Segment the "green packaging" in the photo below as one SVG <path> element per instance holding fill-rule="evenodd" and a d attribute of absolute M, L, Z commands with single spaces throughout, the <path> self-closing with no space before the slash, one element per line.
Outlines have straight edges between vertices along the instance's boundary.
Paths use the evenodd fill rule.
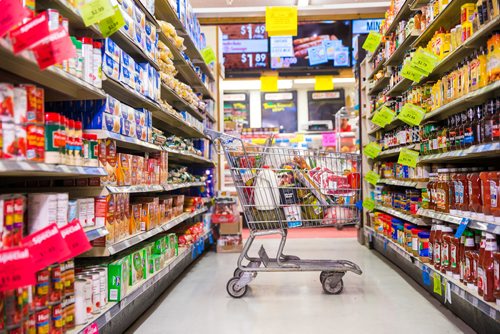
<path fill-rule="evenodd" d="M 147 274 L 146 257 L 147 257 L 145 249 L 141 249 L 133 252 L 130 256 L 130 261 L 129 268 L 130 266 L 129 277 L 129 285 L 132 286 L 138 282 L 146 278 Z"/>
<path fill-rule="evenodd" d="M 175 233 L 171 233 L 167 235 L 167 257 L 170 258 L 175 257 L 173 256 L 178 256 L 178 241 L 177 236 Z"/>
<path fill-rule="evenodd" d="M 162 260 L 161 262 L 163 256 L 162 255 L 154 254 L 150 257 L 149 261 L 150 265 L 149 266 L 149 273 L 152 274 L 157 272 L 161 269 L 162 265 L 161 267 Z"/>
<path fill-rule="evenodd" d="M 121 301 L 122 298 L 127 294 L 129 274 L 129 256 L 126 257 L 111 263 L 108 266 L 108 300 L 115 302 Z"/>

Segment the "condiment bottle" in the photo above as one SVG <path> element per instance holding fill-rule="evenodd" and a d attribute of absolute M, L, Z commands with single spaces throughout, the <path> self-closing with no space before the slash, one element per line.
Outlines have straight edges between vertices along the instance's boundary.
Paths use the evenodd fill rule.
<path fill-rule="evenodd" d="M 436 192 L 437 194 L 437 203 L 436 210 L 442 212 L 448 213 L 449 211 L 449 169 L 445 168 L 441 168 L 443 169 L 438 169 L 438 173 L 440 180 L 437 186 Z"/>
<path fill-rule="evenodd" d="M 466 283 L 467 287 L 471 289 L 475 289 L 476 283 L 476 278 L 474 270 L 474 254 L 477 254 L 477 251 L 473 250 L 470 250 L 465 252 L 465 266 L 464 279 L 464 283 Z"/>
<path fill-rule="evenodd" d="M 494 260 L 493 264 L 494 280 L 494 289 L 493 294 L 496 300 L 496 304 L 500 306 L 500 252 L 496 251 L 493 256 Z"/>
<path fill-rule="evenodd" d="M 432 222 L 431 231 L 430 230 L 428 250 L 430 262 L 432 265 L 434 262 L 434 257 L 433 252 L 435 240 L 436 228 L 435 220 L 433 218 Z"/>
<path fill-rule="evenodd" d="M 500 222 L 500 202 L 499 198 L 500 186 L 500 172 L 496 171 L 492 171 L 488 173 L 490 188 L 490 206 L 491 214 L 495 217 L 494 219 L 496 223 Z"/>
<path fill-rule="evenodd" d="M 419 238 L 418 234 L 423 231 L 422 229 L 414 228 L 413 228 L 411 232 L 412 233 L 412 237 L 411 252 L 414 256 L 418 257 L 419 255 Z"/>
<path fill-rule="evenodd" d="M 435 237 L 433 245 L 433 257 L 434 267 L 438 270 L 440 270 L 441 262 L 441 246 L 442 238 L 441 240 L 443 226 L 439 224 L 436 227 Z"/>
<path fill-rule="evenodd" d="M 436 183 L 436 174 L 434 173 L 430 173 L 429 176 L 429 181 L 427 185 L 428 192 L 429 196 L 429 208 L 430 210 L 434 210 L 436 209 L 435 200 L 435 192 L 434 187 Z"/>
<path fill-rule="evenodd" d="M 456 177 L 456 182 L 455 189 L 456 191 L 455 198 L 457 202 L 456 205 L 458 215 L 464 214 L 464 212 L 468 211 L 468 185 L 467 176 L 468 168 L 461 168 L 458 173 Z"/>
<path fill-rule="evenodd" d="M 455 180 L 454 180 L 458 170 L 457 168 L 452 168 L 448 170 L 450 171 L 448 184 L 449 192 L 448 191 L 449 197 L 449 213 L 454 215 L 456 214 L 456 210 L 455 189 Z"/>
<path fill-rule="evenodd" d="M 482 261 L 484 254 L 486 242 L 486 232 L 482 231 L 481 234 L 481 239 L 479 251 L 477 260 L 476 265 L 476 283 L 478 290 L 478 294 L 482 296 L 483 294 L 483 285 L 481 267 Z"/>
<path fill-rule="evenodd" d="M 468 184 L 469 200 L 469 206 L 468 204 L 470 218 L 480 219 L 482 207 L 481 188 L 481 181 L 479 177 L 479 168 L 472 168 L 472 172 L 467 175 Z"/>
<path fill-rule="evenodd" d="M 481 171 L 480 174 L 482 197 L 482 209 L 481 207 L 482 212 L 485 216 L 485 219 L 490 220 L 494 220 L 491 210 L 491 205 L 490 186 L 489 171 Z"/>
<path fill-rule="evenodd" d="M 472 288 L 478 292 L 479 292 L 478 287 L 478 270 L 479 260 L 480 256 L 478 251 L 474 251 L 473 253 L 472 251 L 473 259 L 472 266 L 472 270 L 474 281 L 474 288 Z"/>
<path fill-rule="evenodd" d="M 493 255 L 498 249 L 495 235 L 488 233 L 486 233 L 485 247 L 482 259 L 480 262 L 480 266 L 478 270 L 478 286 L 479 284 L 479 280 L 482 280 L 483 299 L 489 302 L 494 302 L 495 298 L 493 294 L 494 288 L 494 260 Z"/>
<path fill-rule="evenodd" d="M 466 278 L 466 253 L 475 250 L 474 235 L 471 231 L 465 230 L 462 236 L 462 237 L 466 238 L 465 239 L 461 260 L 461 271 L 460 276 L 461 274 L 460 280 L 465 283 L 467 283 Z M 470 263 L 469 265 L 469 271 L 470 269 Z"/>
<path fill-rule="evenodd" d="M 483 119 L 483 143 L 487 143 L 495 141 L 493 133 L 494 124 L 498 124 L 498 117 L 495 106 L 495 101 L 493 100 L 489 100 L 485 105 L 486 113 L 485 117 Z"/>
<path fill-rule="evenodd" d="M 460 244 L 461 238 L 454 237 L 453 233 L 450 237 L 450 251 L 449 249 L 450 257 L 450 263 L 451 275 L 452 273 L 454 279 L 460 279 L 460 264 L 461 246 L 461 242 Z"/>
<path fill-rule="evenodd" d="M 443 226 L 441 240 L 442 240 L 441 245 L 441 265 L 440 272 L 445 273 L 449 276 L 451 276 L 452 272 L 451 273 L 450 261 L 451 237 L 453 233 L 453 231 L 451 227 L 447 226 Z"/>

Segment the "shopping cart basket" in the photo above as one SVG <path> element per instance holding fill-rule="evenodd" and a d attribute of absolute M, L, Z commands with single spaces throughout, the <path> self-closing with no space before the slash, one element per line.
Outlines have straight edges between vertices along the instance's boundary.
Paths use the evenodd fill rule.
<path fill-rule="evenodd" d="M 288 229 L 333 226 L 357 223 L 360 218 L 360 211 L 357 203 L 360 199 L 360 155 L 307 150 L 285 147 L 274 147 L 271 140 L 262 146 L 244 144 L 241 139 L 211 130 L 205 130 L 206 134 L 221 145 L 230 168 L 231 173 L 250 231 L 250 235 L 239 257 L 234 276 L 227 282 L 227 291 L 232 297 L 239 298 L 246 294 L 248 285 L 256 276 L 258 272 L 295 271 L 321 271 L 320 278 L 325 293 L 338 294 L 343 290 L 343 277 L 347 271 L 362 274 L 359 266 L 347 260 L 304 260 L 295 256 L 283 254 Z M 270 258 L 262 245 L 258 252 L 258 257 L 249 257 L 249 251 L 256 236 L 280 234 L 281 240 L 276 257 Z"/>

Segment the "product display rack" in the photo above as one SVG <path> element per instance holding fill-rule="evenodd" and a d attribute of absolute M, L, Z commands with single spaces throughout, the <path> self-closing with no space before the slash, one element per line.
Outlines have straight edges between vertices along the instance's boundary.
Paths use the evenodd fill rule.
<path fill-rule="evenodd" d="M 27 176 L 31 175 L 36 176 L 70 177 L 82 177 L 103 176 L 107 175 L 106 171 L 101 167 L 96 167 L 74 166 L 39 163 L 26 161 L 4 160 L 0 160 L 0 176 Z"/>
<path fill-rule="evenodd" d="M 494 303 L 486 302 L 474 290 L 466 288 L 462 283 L 436 271 L 433 267 L 424 263 L 396 243 L 365 225 L 364 230 L 364 239 L 370 245 L 401 268 L 447 307 L 478 332 L 485 333 L 498 331 L 500 313 L 499 306 Z M 500 18 L 496 17 L 479 28 L 464 42 L 438 62 L 430 74 L 422 79 L 420 83 L 414 83 L 404 77 L 384 94 L 391 97 L 398 97 L 411 88 L 439 78 L 453 69 L 466 57 L 472 54 L 474 50 L 485 44 L 491 33 L 499 28 Z M 461 224 L 467 223 L 467 228 L 500 235 L 500 225 L 498 221 L 469 218 L 465 214 L 455 215 L 419 208 L 415 215 L 382 205 L 377 202 L 374 210 L 400 219 L 418 226 L 430 226 L 433 218 L 454 225 L 455 229 Z M 404 53 L 412 48 L 425 47 L 427 43 L 441 26 L 448 28 L 455 26 L 459 22 L 461 6 L 471 1 L 459 0 L 452 0 L 448 4 L 423 31 L 413 31 L 386 61 L 384 65 L 396 66 L 402 63 Z M 497 158 L 500 151 L 500 142 L 494 142 L 475 145 L 457 150 L 427 155 L 420 155 L 417 160 L 419 166 L 428 164 L 453 165 L 480 161 L 487 164 Z M 464 111 L 471 107 L 484 103 L 489 99 L 497 97 L 500 90 L 499 82 L 495 81 L 425 114 L 422 124 L 443 120 L 450 116 Z M 363 131 L 362 146 L 383 137 L 385 132 L 406 124 L 396 118 L 389 124 L 382 128 L 371 123 L 371 117 L 361 118 Z M 363 156 L 363 174 L 372 169 L 375 161 L 390 162 L 397 162 L 400 151 L 404 148 L 420 151 L 420 143 L 416 142 L 384 150 L 373 160 Z M 387 185 L 404 193 L 405 189 L 418 189 L 427 188 L 427 183 L 420 180 L 391 179 L 381 178 L 376 185 Z M 431 275 L 440 275 L 441 280 L 446 280 L 451 298 L 451 302 L 444 302 L 445 293 L 438 295 L 434 293 L 431 285 L 423 281 L 423 271 Z M 393 31 L 400 20 L 407 20 L 412 12 L 429 3 L 427 0 L 417 0 L 412 3 L 405 2 L 386 33 Z M 362 114 L 372 116 L 370 100 L 371 91 L 361 84 L 361 99 L 367 101 L 363 106 Z M 369 61 L 360 67 L 362 77 L 372 77 L 380 68 L 372 70 Z M 364 198 L 373 197 L 375 187 L 364 180 L 363 185 Z M 373 215 L 364 209 L 365 224 L 370 224 Z M 384 49 L 379 46 L 378 50 Z"/>

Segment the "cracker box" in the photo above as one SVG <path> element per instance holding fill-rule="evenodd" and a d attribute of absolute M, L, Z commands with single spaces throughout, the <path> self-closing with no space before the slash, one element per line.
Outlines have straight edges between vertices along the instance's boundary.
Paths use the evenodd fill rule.
<path fill-rule="evenodd" d="M 143 222 L 141 218 L 142 208 L 142 204 L 133 204 L 131 205 L 130 206 L 130 213 L 129 230 L 129 234 L 133 235 L 142 231 L 145 231 L 145 222 Z"/>
<path fill-rule="evenodd" d="M 153 254 L 152 254 L 150 258 L 150 273 L 152 274 L 161 270 L 162 266 L 162 260 L 164 257 L 163 255 Z"/>
<path fill-rule="evenodd" d="M 126 67 L 121 65 L 120 64 L 120 68 L 119 81 L 125 84 L 130 87 L 130 88 L 135 89 L 135 84 L 134 77 L 133 73 L 135 73 Z"/>
<path fill-rule="evenodd" d="M 130 254 L 130 262 L 129 269 L 130 267 L 129 276 L 129 285 L 132 286 L 141 281 L 147 277 L 146 253 L 145 249 L 141 249 L 135 251 Z"/>
<path fill-rule="evenodd" d="M 108 301 L 113 302 L 119 302 L 123 297 L 127 295 L 130 263 L 129 264 L 130 256 L 126 256 L 126 257 L 111 263 L 108 266 Z"/>
<path fill-rule="evenodd" d="M 109 95 L 108 94 L 105 101 L 104 110 L 105 112 L 116 116 L 120 116 L 120 113 L 123 107 L 123 106 L 120 101 Z"/>
<path fill-rule="evenodd" d="M 121 53 L 120 66 L 121 66 L 127 69 L 131 72 L 133 72 L 135 69 L 135 62 L 133 58 L 131 56 L 124 52 Z"/>
<path fill-rule="evenodd" d="M 28 196 L 28 202 L 29 204 L 27 208 L 28 216 L 28 232 L 29 234 L 33 233 L 50 225 L 50 224 L 57 223 L 57 210 L 58 198 L 57 194 L 53 193 L 29 193 Z"/>
<path fill-rule="evenodd" d="M 117 185 L 120 186 L 124 186 L 131 185 L 131 164 L 132 156 L 128 154 L 120 153 L 118 153 L 118 162 L 117 181 Z"/>
<path fill-rule="evenodd" d="M 117 63 L 121 62 L 120 61 L 122 51 L 119 47 L 112 39 L 108 38 L 107 37 L 104 41 L 102 48 L 103 50 L 103 54 L 108 56 L 109 58 Z"/>
<path fill-rule="evenodd" d="M 118 62 L 114 60 L 109 55 L 105 54 L 103 57 L 102 64 L 102 72 L 107 76 L 117 81 L 120 79 L 120 66 Z"/>
<path fill-rule="evenodd" d="M 171 258 L 177 256 L 178 256 L 178 239 L 176 234 L 174 233 L 169 233 L 166 237 L 166 246 L 167 248 L 166 252 L 167 254 L 167 258 Z"/>

